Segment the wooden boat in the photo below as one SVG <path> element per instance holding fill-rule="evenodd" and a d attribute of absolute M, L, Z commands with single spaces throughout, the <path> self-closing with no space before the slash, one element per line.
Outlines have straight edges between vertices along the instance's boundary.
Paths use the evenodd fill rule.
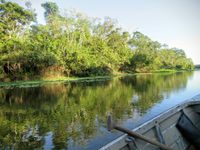
<path fill-rule="evenodd" d="M 150 140 L 158 142 L 164 145 L 170 149 L 177 150 L 200 150 L 200 95 L 198 95 L 191 99 L 190 99 L 183 103 L 172 108 L 149 121 L 130 131 L 131 132 L 138 134 L 145 137 Z M 102 150 L 148 150 L 163 149 L 155 145 L 135 137 L 134 138 L 129 134 L 125 134 L 99 149 Z"/>

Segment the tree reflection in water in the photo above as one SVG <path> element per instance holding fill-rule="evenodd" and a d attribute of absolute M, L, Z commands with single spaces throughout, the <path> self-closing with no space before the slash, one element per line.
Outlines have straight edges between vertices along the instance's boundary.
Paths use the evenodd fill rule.
<path fill-rule="evenodd" d="M 57 84 L 25 88 L 0 88 L 0 147 L 3 149 L 29 149 L 42 148 L 46 142 L 45 137 L 50 131 L 52 134 L 52 142 L 55 149 L 67 149 L 69 141 L 73 145 L 85 145 L 89 140 L 102 132 L 100 128 L 105 127 L 105 120 L 107 112 L 111 112 L 117 120 L 123 122 L 126 116 L 130 116 L 134 114 L 134 112 L 144 113 L 155 104 L 160 102 L 164 96 L 168 95 L 172 92 L 185 88 L 187 84 L 188 77 L 192 76 L 192 73 L 178 73 L 174 74 L 166 74 L 138 75 L 125 77 L 115 78 L 109 81 L 95 82 L 90 82 L 63 84 Z"/>

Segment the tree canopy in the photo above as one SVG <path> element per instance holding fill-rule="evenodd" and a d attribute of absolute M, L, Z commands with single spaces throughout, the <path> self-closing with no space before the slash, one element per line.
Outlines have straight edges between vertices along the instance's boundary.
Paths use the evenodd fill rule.
<path fill-rule="evenodd" d="M 170 48 L 150 39 L 149 37 L 137 31 L 133 33 L 126 32 L 119 26 L 116 20 L 106 17 L 102 20 L 89 17 L 82 13 L 69 10 L 62 16 L 56 3 L 50 2 L 43 3 L 42 6 L 45 10 L 44 14 L 46 21 L 44 25 L 36 23 L 35 14 L 29 2 L 26 9 L 16 3 L 3 1 L 0 4 L 0 15 L 1 19 L 0 24 L 0 74 L 15 79 L 33 76 L 47 76 L 51 75 L 66 76 L 89 76 L 114 74 L 118 72 L 127 72 L 131 73 L 138 72 L 149 72 L 161 69 L 169 69 L 192 70 L 194 67 L 192 60 L 187 58 L 183 50 L 175 48 Z"/>

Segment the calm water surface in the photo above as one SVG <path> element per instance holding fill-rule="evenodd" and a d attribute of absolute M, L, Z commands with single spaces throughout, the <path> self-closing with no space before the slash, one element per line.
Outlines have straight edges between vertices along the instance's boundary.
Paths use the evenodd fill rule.
<path fill-rule="evenodd" d="M 200 70 L 194 72 L 167 74 L 159 74 L 139 75 L 116 78 L 110 80 L 87 82 L 62 83 L 58 84 L 41 85 L 34 87 L 0 87 L 0 149 L 50 149 L 96 149 L 121 135 L 121 133 L 114 131 L 110 134 L 106 129 L 106 115 L 111 112 L 114 118 L 117 123 L 131 129 L 152 118 L 167 109 L 182 102 L 187 99 L 192 97 L 200 93 Z"/>

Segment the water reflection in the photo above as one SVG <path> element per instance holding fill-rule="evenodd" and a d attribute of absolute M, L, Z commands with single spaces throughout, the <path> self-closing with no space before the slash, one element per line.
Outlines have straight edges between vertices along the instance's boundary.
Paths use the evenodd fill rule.
<path fill-rule="evenodd" d="M 0 148 L 5 149 L 30 149 L 43 148 L 43 146 L 51 143 L 54 149 L 69 149 L 69 142 L 72 147 L 78 145 L 85 145 L 93 138 L 103 132 L 101 128 L 105 127 L 105 117 L 108 112 L 112 112 L 115 119 L 119 122 L 123 122 L 127 117 L 131 117 L 136 112 L 142 114 L 144 113 L 155 104 L 162 101 L 163 97 L 168 95 L 172 92 L 181 90 L 185 88 L 189 77 L 193 76 L 193 73 L 178 73 L 174 74 L 168 74 L 140 75 L 117 78 L 108 81 L 96 82 L 89 82 L 65 84 L 61 84 L 47 85 L 39 87 L 21 88 L 0 88 Z"/>

